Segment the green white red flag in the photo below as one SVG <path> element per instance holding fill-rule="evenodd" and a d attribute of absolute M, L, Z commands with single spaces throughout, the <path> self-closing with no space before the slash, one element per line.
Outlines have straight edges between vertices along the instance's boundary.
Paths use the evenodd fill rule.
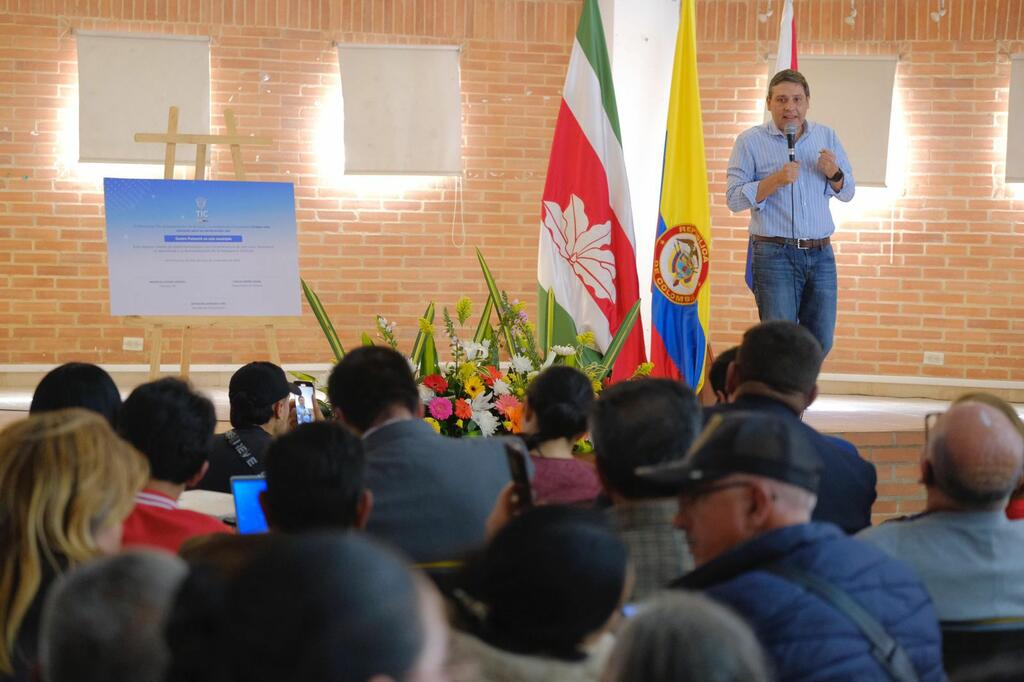
<path fill-rule="evenodd" d="M 624 319 L 639 299 L 635 239 L 610 62 L 597 0 L 585 0 L 573 47 L 554 136 L 543 197 L 538 262 L 541 337 L 551 338 L 554 344 L 571 345 L 578 333 L 593 332 L 598 350 L 605 353 Z M 637 323 L 629 333 L 612 369 L 612 379 L 628 378 L 646 358 L 641 324 Z M 554 304 L 549 311 L 548 300 L 552 289 Z"/>

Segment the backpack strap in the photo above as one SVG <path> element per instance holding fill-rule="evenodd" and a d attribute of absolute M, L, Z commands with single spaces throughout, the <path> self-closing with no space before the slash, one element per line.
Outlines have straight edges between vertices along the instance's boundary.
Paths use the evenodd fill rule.
<path fill-rule="evenodd" d="M 918 682 L 919 678 L 905 650 L 891 637 L 877 620 L 848 594 L 830 582 L 819 576 L 795 567 L 777 563 L 763 568 L 768 572 L 801 586 L 820 597 L 854 622 L 871 644 L 872 654 L 895 682 Z"/>
<path fill-rule="evenodd" d="M 259 460 L 253 455 L 249 449 L 241 440 L 237 433 L 233 430 L 229 430 L 223 436 L 235 450 L 241 460 L 252 470 L 257 470 Z"/>

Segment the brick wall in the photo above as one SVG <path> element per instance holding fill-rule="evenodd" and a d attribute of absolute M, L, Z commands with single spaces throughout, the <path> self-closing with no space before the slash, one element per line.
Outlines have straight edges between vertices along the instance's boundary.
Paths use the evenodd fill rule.
<path fill-rule="evenodd" d="M 121 351 L 121 338 L 143 333 L 109 316 L 100 183 L 75 163 L 68 141 L 78 98 L 73 29 L 211 35 L 213 123 L 220 132 L 224 108 L 234 108 L 243 130 L 276 138 L 273 148 L 245 153 L 250 179 L 295 182 L 302 274 L 318 291 L 349 346 L 379 313 L 397 320 L 408 344 L 428 298 L 450 306 L 463 292 L 482 304 L 484 293 L 472 247 L 484 249 L 501 286 L 533 303 L 537 218 L 550 141 L 580 0 L 91 0 L 0 0 L 0 363 L 60 362 L 77 357 L 106 363 L 143 361 L 140 354 Z M 939 25 L 927 19 L 933 0 L 859 0 L 856 27 L 841 23 L 850 5 L 844 0 L 795 0 L 800 48 L 805 53 L 899 53 L 898 83 L 907 104 L 908 173 L 905 196 L 842 227 L 837 246 L 842 290 L 837 341 L 826 371 L 1020 380 L 1024 374 L 1024 231 L 1019 218 L 1024 200 L 1012 199 L 1002 179 L 1010 53 L 1023 50 L 1024 0 L 965 0 L 953 3 Z M 325 144 L 338 135 L 330 117 L 339 97 L 335 42 L 461 44 L 466 176 L 461 187 L 452 179 L 368 183 L 337 177 L 337 158 Z M 770 22 L 757 22 L 755 0 L 698 0 L 699 53 L 715 235 L 712 341 L 717 349 L 733 344 L 756 316 L 741 279 L 746 219 L 728 214 L 723 197 L 726 160 L 735 134 L 760 120 L 768 51 L 773 51 L 781 0 Z M 264 354 L 259 331 L 206 330 L 194 338 L 194 362 L 235 364 Z M 307 311 L 304 328 L 283 333 L 284 361 L 324 361 L 330 355 Z M 945 367 L 921 367 L 924 349 L 945 352 Z M 230 178 L 230 161 L 215 151 L 212 178 Z M 167 362 L 179 340 L 171 333 Z"/>
<path fill-rule="evenodd" d="M 925 501 L 925 490 L 920 481 L 920 458 L 924 440 L 923 431 L 908 432 L 864 432 L 836 434 L 855 444 L 863 457 L 875 465 L 878 477 L 876 501 L 872 509 L 872 520 L 875 524 L 890 518 L 917 513 L 923 510 Z"/>

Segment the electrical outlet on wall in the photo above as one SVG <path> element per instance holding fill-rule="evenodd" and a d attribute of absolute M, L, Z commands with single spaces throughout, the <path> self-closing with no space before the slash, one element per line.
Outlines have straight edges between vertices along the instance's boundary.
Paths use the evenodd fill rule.
<path fill-rule="evenodd" d="M 944 365 L 944 353 L 940 352 L 925 352 L 923 358 L 923 363 L 926 365 Z"/>
<path fill-rule="evenodd" d="M 126 351 L 142 351 L 144 348 L 144 339 L 141 337 L 123 337 L 122 348 Z"/>

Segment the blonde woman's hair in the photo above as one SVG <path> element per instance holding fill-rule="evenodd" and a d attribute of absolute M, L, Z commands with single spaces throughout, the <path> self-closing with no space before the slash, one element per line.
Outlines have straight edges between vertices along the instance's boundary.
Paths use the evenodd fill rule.
<path fill-rule="evenodd" d="M 148 478 L 148 463 L 137 450 L 117 436 L 102 416 L 79 407 L 39 414 L 13 423 L 0 432 L 0 673 L 13 673 L 15 644 L 22 621 L 40 588 L 47 564 L 55 575 L 101 553 L 95 542 L 96 532 L 125 518 L 133 507 L 134 497 Z"/>

